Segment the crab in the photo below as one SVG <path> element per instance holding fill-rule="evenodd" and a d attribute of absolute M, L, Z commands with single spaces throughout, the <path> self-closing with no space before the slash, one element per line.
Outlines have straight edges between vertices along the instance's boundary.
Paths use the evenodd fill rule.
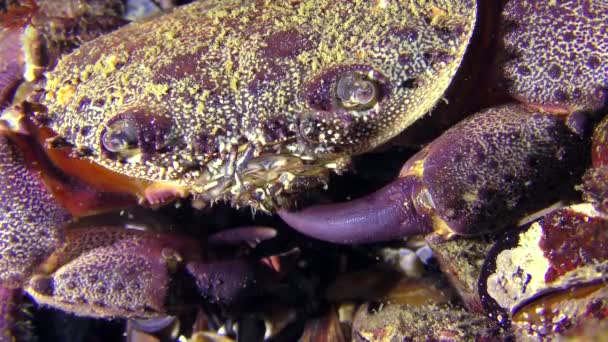
<path fill-rule="evenodd" d="M 187 197 L 198 210 L 221 202 L 277 215 L 291 227 L 313 238 L 341 244 L 373 243 L 424 234 L 433 242 L 496 232 L 514 225 L 528 215 L 560 199 L 579 180 L 587 164 L 590 126 L 605 113 L 608 88 L 607 4 L 601 1 L 530 2 L 518 0 L 492 5 L 470 0 L 400 1 L 199 1 L 172 9 L 166 14 L 125 25 L 120 17 L 121 1 L 74 1 L 63 7 L 52 1 L 28 2 L 11 10 L 17 18 L 0 35 L 3 45 L 20 47 L 7 52 L 0 67 L 0 102 L 2 114 L 3 201 L 22 205 L 24 210 L 3 215 L 3 251 L 17 250 L 27 257 L 7 259 L 1 278 L 3 293 L 8 299 L 23 287 L 37 302 L 96 317 L 151 317 L 166 311 L 165 302 L 168 275 L 188 271 L 205 297 L 237 298 L 236 289 L 249 279 L 265 279 L 269 271 L 246 257 L 221 266 L 203 259 L 197 242 L 174 233 L 139 232 L 100 225 L 78 229 L 68 228 L 70 218 L 133 205 L 158 208 Z M 487 107 L 455 125 L 407 160 L 396 181 L 367 196 L 340 204 L 317 205 L 294 211 L 310 192 L 330 185 L 330 175 L 346 173 L 357 156 L 375 150 L 412 126 L 437 105 L 458 72 L 475 30 L 481 45 L 496 48 L 490 41 L 499 41 L 498 68 L 490 68 L 491 91 L 479 90 Z M 88 278 L 107 280 L 91 264 L 107 271 L 152 270 L 133 288 L 129 301 L 121 291 L 88 292 Z M 606 185 L 600 167 L 586 176 L 587 197 L 605 204 L 601 190 Z M 494 34 L 479 32 L 494 11 L 502 11 L 502 25 Z M 225 277 L 226 288 L 204 283 L 213 277 Z M 112 259 L 128 255 L 134 259 Z"/>
<path fill-rule="evenodd" d="M 35 152 L 27 148 L 32 142 L 21 136 L 0 138 L 0 161 L 6 176 L 2 178 L 2 225 L 2 257 L 1 261 L 3 340 L 12 336 L 26 339 L 28 328 L 19 325 L 23 314 L 18 307 L 24 290 L 38 302 L 80 315 L 109 318 L 116 317 L 146 319 L 184 311 L 184 303 L 192 299 L 188 294 L 193 288 L 210 303 L 231 304 L 245 299 L 262 288 L 261 284 L 272 279 L 274 272 L 261 261 L 243 257 L 239 258 L 214 251 L 211 245 L 203 246 L 199 240 L 180 234 L 156 231 L 149 222 L 126 222 L 114 219 L 103 219 L 97 216 L 86 219 L 75 220 L 67 209 L 59 204 L 48 189 L 42 176 L 48 177 L 52 170 L 43 170 L 41 163 L 45 160 L 34 157 Z M 95 193 L 105 200 L 117 199 Z M 89 193 L 90 189 L 79 190 Z M 176 281 L 180 277 L 187 280 Z"/>

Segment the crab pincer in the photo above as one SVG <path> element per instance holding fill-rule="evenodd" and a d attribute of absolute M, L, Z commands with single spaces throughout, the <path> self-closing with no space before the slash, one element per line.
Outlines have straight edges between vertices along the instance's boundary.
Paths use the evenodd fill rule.
<path fill-rule="evenodd" d="M 211 261 L 202 259 L 202 251 L 197 240 L 173 234 L 128 229 L 118 226 L 97 226 L 70 230 L 66 233 L 65 244 L 59 249 L 39 268 L 39 272 L 27 283 L 26 290 L 38 303 L 51 305 L 76 314 L 97 317 L 151 318 L 165 315 L 173 309 L 171 305 L 177 298 L 180 286 L 194 287 L 194 280 L 203 296 L 215 302 L 228 303 L 252 287 L 264 270 L 261 266 L 256 268 L 255 263 L 244 260 Z M 173 277 L 186 278 L 189 273 L 194 279 L 190 285 L 172 281 Z"/>
<path fill-rule="evenodd" d="M 585 138 L 570 129 L 568 117 L 547 114 L 521 105 L 513 104 L 482 111 L 456 125 L 411 158 L 403 167 L 397 180 L 368 196 L 348 202 L 307 208 L 299 212 L 280 211 L 279 215 L 296 230 L 316 238 L 338 243 L 367 243 L 400 238 L 415 234 L 434 232 L 443 236 L 480 234 L 499 229 L 557 199 L 558 191 L 580 172 L 586 158 L 578 152 L 585 149 Z"/>

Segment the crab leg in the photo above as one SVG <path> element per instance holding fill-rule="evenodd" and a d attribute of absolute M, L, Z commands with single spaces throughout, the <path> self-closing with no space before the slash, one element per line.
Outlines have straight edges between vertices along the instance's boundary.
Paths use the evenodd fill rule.
<path fill-rule="evenodd" d="M 584 155 L 585 141 L 580 132 L 575 133 L 569 127 L 585 126 L 580 118 L 551 115 L 520 105 L 508 105 L 480 112 L 449 130 L 409 160 L 404 166 L 397 180 L 369 196 L 343 203 L 311 207 L 298 212 L 279 211 L 279 215 L 296 230 L 316 238 L 338 243 L 366 243 L 389 240 L 432 231 L 442 236 L 479 234 L 499 229 L 556 200 L 559 189 L 570 185 L 570 181 L 583 170 L 586 160 Z"/>
<path fill-rule="evenodd" d="M 162 316 L 175 309 L 171 304 L 183 290 L 198 287 L 202 296 L 216 302 L 229 304 L 251 288 L 264 274 L 265 270 L 261 264 L 243 259 L 227 260 L 204 260 L 198 240 L 173 234 L 128 229 L 118 226 L 94 226 L 67 230 L 65 244 L 51 256 L 39 267 L 39 271 L 24 288 L 38 303 L 54 306 L 81 316 L 102 317 L 150 318 Z M 185 299 L 180 297 L 177 303 L 186 303 Z M 173 278 L 186 279 L 174 283 Z"/>
<path fill-rule="evenodd" d="M 174 277 L 181 274 L 187 280 L 186 288 L 198 288 L 203 296 L 217 302 L 231 303 L 263 282 L 272 271 L 260 262 L 246 259 L 211 260 L 205 258 L 198 240 L 173 234 L 142 231 L 93 223 L 89 228 L 68 227 L 71 215 L 52 196 L 43 179 L 48 171 L 48 161 L 42 158 L 33 137 L 0 131 L 0 168 L 4 171 L 0 180 L 0 312 L 0 333 L 13 334 L 14 317 L 9 314 L 16 312 L 22 288 L 40 304 L 51 305 L 77 314 L 101 317 L 154 317 L 166 314 L 173 307 L 168 304 L 169 298 L 174 298 Z"/>
<path fill-rule="evenodd" d="M 44 186 L 32 161 L 27 158 L 28 151 L 21 152 L 15 143 L 0 133 L 0 169 L 2 173 L 0 177 L 0 340 L 12 340 L 20 332 L 16 330 L 16 317 L 22 293 L 21 285 L 33 271 L 36 265 L 50 254 L 60 242 L 64 224 L 70 215 L 52 200 L 51 196 Z"/>
<path fill-rule="evenodd" d="M 21 284 L 31 273 L 36 265 L 47 257 L 60 243 L 64 226 L 69 218 L 69 214 L 53 200 L 39 176 L 40 171 L 33 167 L 34 163 L 26 158 L 19 150 L 16 144 L 0 133 L 0 168 L 3 172 L 0 178 L 0 252 L 2 256 L 0 260 L 0 283 L 11 288 L 19 288 Z"/>
<path fill-rule="evenodd" d="M 26 0 L 7 4 L 6 12 L 0 12 L 0 44 L 3 48 L 0 66 L 0 108 L 7 104 L 12 91 L 23 80 L 30 82 L 38 80 L 48 66 L 53 66 L 60 55 L 70 51 L 80 44 L 93 39 L 128 23 L 121 17 L 123 4 L 118 0 L 107 1 L 99 4 L 88 4 L 83 1 L 67 1 L 63 2 Z"/>

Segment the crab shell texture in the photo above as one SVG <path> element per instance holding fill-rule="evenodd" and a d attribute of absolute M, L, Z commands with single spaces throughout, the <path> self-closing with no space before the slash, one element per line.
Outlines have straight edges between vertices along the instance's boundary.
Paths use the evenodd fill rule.
<path fill-rule="evenodd" d="M 582 110 L 596 110 L 604 108 L 608 99 L 607 88 L 608 63 L 606 63 L 608 44 L 606 37 L 606 21 L 608 17 L 608 4 L 605 0 L 589 1 L 566 0 L 557 2 L 553 1 L 510 1 L 505 5 L 503 16 L 506 25 L 516 24 L 505 36 L 504 42 L 506 49 L 518 57 L 507 62 L 504 68 L 505 77 L 511 82 L 510 92 L 516 98 L 533 105 L 541 106 L 552 112 L 569 113 Z"/>
<path fill-rule="evenodd" d="M 413 2 L 405 1 L 216 1 L 196 2 L 176 9 L 167 15 L 127 26 L 83 45 L 73 53 L 63 57 L 55 68 L 46 75 L 45 91 L 38 100 L 47 107 L 43 122 L 82 155 L 112 172 L 128 177 L 141 186 L 134 192 L 153 204 L 163 204 L 168 198 L 191 195 L 203 205 L 222 200 L 269 211 L 303 189 L 324 183 L 331 170 L 339 172 L 349 166 L 350 156 L 365 152 L 390 139 L 431 109 L 446 89 L 459 65 L 473 30 L 476 16 L 476 4 L 474 0 Z M 345 75 L 352 75 L 374 88 L 373 98 L 367 106 L 349 106 L 336 96 L 337 83 Z M 108 149 L 103 140 L 111 136 L 119 137 L 119 147 Z"/>

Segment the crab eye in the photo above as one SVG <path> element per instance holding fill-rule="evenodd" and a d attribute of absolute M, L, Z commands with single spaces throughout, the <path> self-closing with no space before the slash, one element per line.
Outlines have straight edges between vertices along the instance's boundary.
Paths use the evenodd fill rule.
<path fill-rule="evenodd" d="M 346 109 L 351 109 L 355 110 L 368 109 L 374 106 L 377 102 L 379 95 L 378 83 L 376 82 L 365 75 L 357 72 L 348 72 L 339 78 L 336 85 L 336 96 L 339 101 L 340 105 Z"/>
<path fill-rule="evenodd" d="M 152 109 L 135 107 L 126 109 L 109 120 L 101 134 L 100 141 L 106 156 L 112 159 L 132 163 L 139 163 L 148 161 L 161 154 L 167 153 L 178 146 L 182 146 L 174 125 L 172 120 L 169 116 L 151 113 Z"/>
<path fill-rule="evenodd" d="M 110 152 L 117 154 L 120 157 L 127 158 L 135 154 L 138 148 L 138 129 L 133 123 L 126 120 L 118 120 L 108 126 L 102 137 L 102 143 L 104 148 Z"/>

